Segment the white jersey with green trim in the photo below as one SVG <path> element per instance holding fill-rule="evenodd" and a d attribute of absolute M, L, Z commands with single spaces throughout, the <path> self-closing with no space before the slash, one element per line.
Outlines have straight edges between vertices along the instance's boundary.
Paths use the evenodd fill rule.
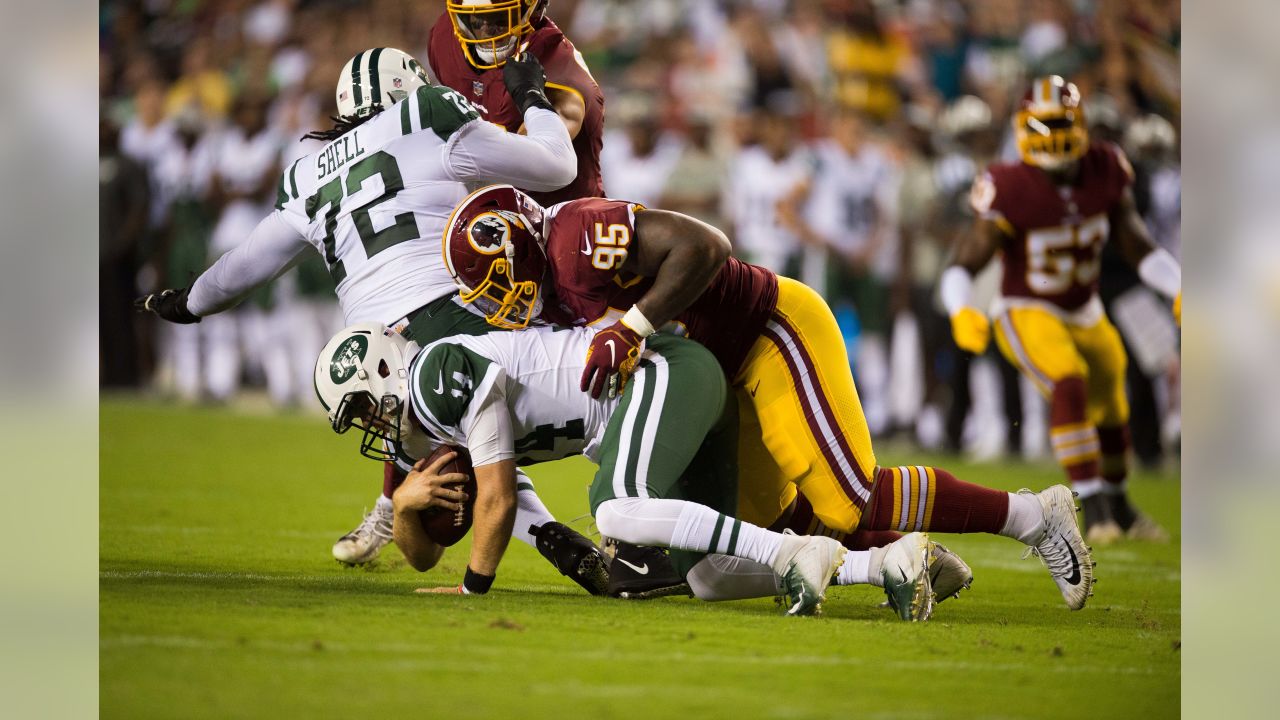
<path fill-rule="evenodd" d="M 426 346 L 409 365 L 409 396 L 414 417 L 437 442 L 467 447 L 474 467 L 514 458 L 519 466 L 584 454 L 594 459 L 610 416 L 621 400 L 613 399 L 594 400 L 580 389 L 580 380 L 594 330 L 586 328 L 565 328 L 545 326 L 520 331 L 445 338 Z"/>
<path fill-rule="evenodd" d="M 278 186 L 275 208 L 236 249 L 221 257 L 192 287 L 187 307 L 200 317 L 232 307 L 251 290 L 275 277 L 311 248 L 321 253 L 334 279 L 347 324 L 372 320 L 390 325 L 429 302 L 456 293 L 456 288 L 442 261 L 442 239 L 451 211 L 471 190 L 484 183 L 505 182 L 530 190 L 553 190 L 570 182 L 576 173 L 576 160 L 566 128 L 555 111 L 531 107 L 525 114 L 527 136 L 513 134 L 479 118 L 477 110 L 460 94 L 442 86 L 426 86 L 286 168 Z"/>

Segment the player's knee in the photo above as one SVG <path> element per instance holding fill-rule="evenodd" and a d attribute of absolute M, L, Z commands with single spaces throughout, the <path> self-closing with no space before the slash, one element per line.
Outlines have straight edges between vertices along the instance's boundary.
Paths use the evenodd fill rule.
<path fill-rule="evenodd" d="M 633 503 L 638 498 L 615 498 L 604 502 L 599 505 L 596 511 L 595 517 L 597 528 L 603 536 L 628 542 L 633 542 L 631 529 L 632 523 L 628 522 L 632 514 L 630 511 Z"/>

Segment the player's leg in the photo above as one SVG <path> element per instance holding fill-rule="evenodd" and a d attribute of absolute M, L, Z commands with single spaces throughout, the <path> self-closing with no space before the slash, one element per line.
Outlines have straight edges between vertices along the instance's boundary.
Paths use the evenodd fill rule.
<path fill-rule="evenodd" d="M 713 432 L 716 446 L 734 436 L 736 424 L 724 378 L 713 356 L 699 344 L 669 336 L 652 336 L 640 364 L 609 422 L 600 450 L 600 466 L 591 489 L 591 506 L 602 534 L 636 544 L 662 546 L 694 553 L 720 553 L 745 558 L 770 566 L 783 577 L 793 598 L 792 614 L 815 612 L 826 586 L 843 555 L 843 548 L 828 538 L 803 538 L 772 532 L 702 504 L 684 500 L 692 492 L 686 471 Z M 723 484 L 725 474 L 731 472 L 736 457 L 728 450 L 718 460 L 721 471 L 697 480 L 714 486 L 695 488 L 699 498 L 718 497 L 727 502 L 735 490 Z"/>
<path fill-rule="evenodd" d="M 1128 497 L 1126 488 L 1129 465 L 1129 405 L 1126 390 L 1127 357 L 1119 333 L 1105 315 L 1098 323 L 1088 328 L 1071 327 L 1072 337 L 1089 367 L 1088 401 L 1090 418 L 1097 427 L 1101 457 L 1101 472 L 1104 482 L 1102 495 L 1108 504 L 1113 518 L 1126 535 L 1135 539 L 1168 541 L 1168 533 L 1147 516 L 1139 512 Z"/>
<path fill-rule="evenodd" d="M 383 547 L 390 542 L 390 530 L 392 514 L 391 498 L 395 490 L 405 478 L 405 472 L 389 462 L 384 464 L 383 490 L 375 501 L 373 510 L 365 515 L 360 525 L 340 538 L 331 549 L 335 559 L 347 564 L 361 564 L 375 559 Z M 454 302 L 452 295 L 432 301 L 393 324 L 393 329 L 422 347 L 441 338 L 459 334 L 476 335 L 499 330 L 486 322 L 483 317 L 471 312 Z"/>
<path fill-rule="evenodd" d="M 743 410 L 744 417 L 758 417 L 758 428 L 744 427 L 742 440 L 744 467 L 753 468 L 761 462 L 755 456 L 768 456 L 782 478 L 795 484 L 811 503 L 817 516 L 826 526 L 846 533 L 855 530 L 874 483 L 875 457 L 839 329 L 830 309 L 816 292 L 795 281 L 779 277 L 779 299 L 776 311 L 758 340 L 753 345 L 734 384 L 749 407 Z M 771 518 L 756 519 L 763 523 L 773 522 Z M 764 449 L 754 451 L 758 442 Z"/>
<path fill-rule="evenodd" d="M 1005 357 L 1031 380 L 1050 403 L 1050 436 L 1054 454 L 1081 500 L 1083 508 L 1086 532 L 1091 542 L 1102 543 L 1113 541 L 1123 534 L 1111 515 L 1110 507 L 1104 494 L 1105 484 L 1101 476 L 1099 435 L 1089 412 L 1089 366 L 1079 351 L 1066 323 L 1048 311 L 1036 308 L 1016 308 L 1007 310 L 996 319 L 995 332 L 997 343 Z"/>

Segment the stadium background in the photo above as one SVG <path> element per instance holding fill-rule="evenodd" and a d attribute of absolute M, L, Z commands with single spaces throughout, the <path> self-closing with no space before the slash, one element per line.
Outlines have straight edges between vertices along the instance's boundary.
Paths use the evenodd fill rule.
<path fill-rule="evenodd" d="M 972 224 L 965 199 L 972 176 L 992 160 L 1016 158 L 1006 121 L 1030 76 L 1053 71 L 1081 85 L 1094 137 L 1122 142 L 1139 172 L 1138 199 L 1159 244 L 1179 253 L 1180 175 L 1178 165 L 1180 4 L 1175 0 L 880 0 L 552 0 L 548 14 L 575 43 L 606 96 L 607 126 L 602 170 L 608 195 L 696 215 L 728 231 L 740 255 L 801 279 L 822 291 L 840 318 L 869 422 L 876 436 L 898 435 L 931 447 L 993 458 L 1003 452 L 1044 454 L 1043 407 L 994 350 L 976 361 L 956 351 L 933 290 L 952 243 Z M 100 369 L 103 388 L 136 388 L 177 403 L 271 402 L 275 407 L 318 409 L 309 381 L 315 353 L 342 322 L 318 255 L 233 312 L 193 326 L 165 326 L 130 311 L 130 299 L 155 287 L 184 285 L 252 227 L 253 212 L 268 212 L 280 166 L 315 148 L 297 138 L 328 123 L 335 75 L 347 58 L 367 46 L 394 46 L 425 59 L 428 31 L 444 7 L 435 1 L 151 0 L 100 5 Z M 1141 349 L 1170 343 L 1131 335 L 1134 447 L 1145 464 L 1159 465 L 1178 437 L 1177 354 Z M 1137 280 L 1113 262 L 1104 266 L 1103 299 L 1122 302 Z M 851 159 L 839 176 L 823 159 L 842 153 Z M 1172 330 L 1171 320 L 1162 316 L 1137 325 Z"/>

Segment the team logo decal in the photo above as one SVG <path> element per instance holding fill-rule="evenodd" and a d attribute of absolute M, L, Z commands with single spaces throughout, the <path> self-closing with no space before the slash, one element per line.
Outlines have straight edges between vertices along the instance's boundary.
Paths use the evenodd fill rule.
<path fill-rule="evenodd" d="M 403 81 L 398 77 L 393 79 L 393 87 L 398 89 L 403 87 Z"/>
<path fill-rule="evenodd" d="M 494 255 L 502 251 L 511 236 L 511 224 L 513 220 L 516 224 L 522 226 L 518 218 L 507 212 L 498 211 L 484 213 L 473 219 L 468 228 L 467 233 L 468 240 L 474 249 L 483 254 Z"/>
<path fill-rule="evenodd" d="M 479 81 L 473 81 L 473 93 L 477 96 L 483 96 L 484 87 L 483 83 Z"/>
<path fill-rule="evenodd" d="M 368 348 L 368 340 L 362 335 L 354 335 L 338 346 L 331 360 L 330 371 L 331 381 L 340 386 L 354 375 L 365 358 Z"/>

